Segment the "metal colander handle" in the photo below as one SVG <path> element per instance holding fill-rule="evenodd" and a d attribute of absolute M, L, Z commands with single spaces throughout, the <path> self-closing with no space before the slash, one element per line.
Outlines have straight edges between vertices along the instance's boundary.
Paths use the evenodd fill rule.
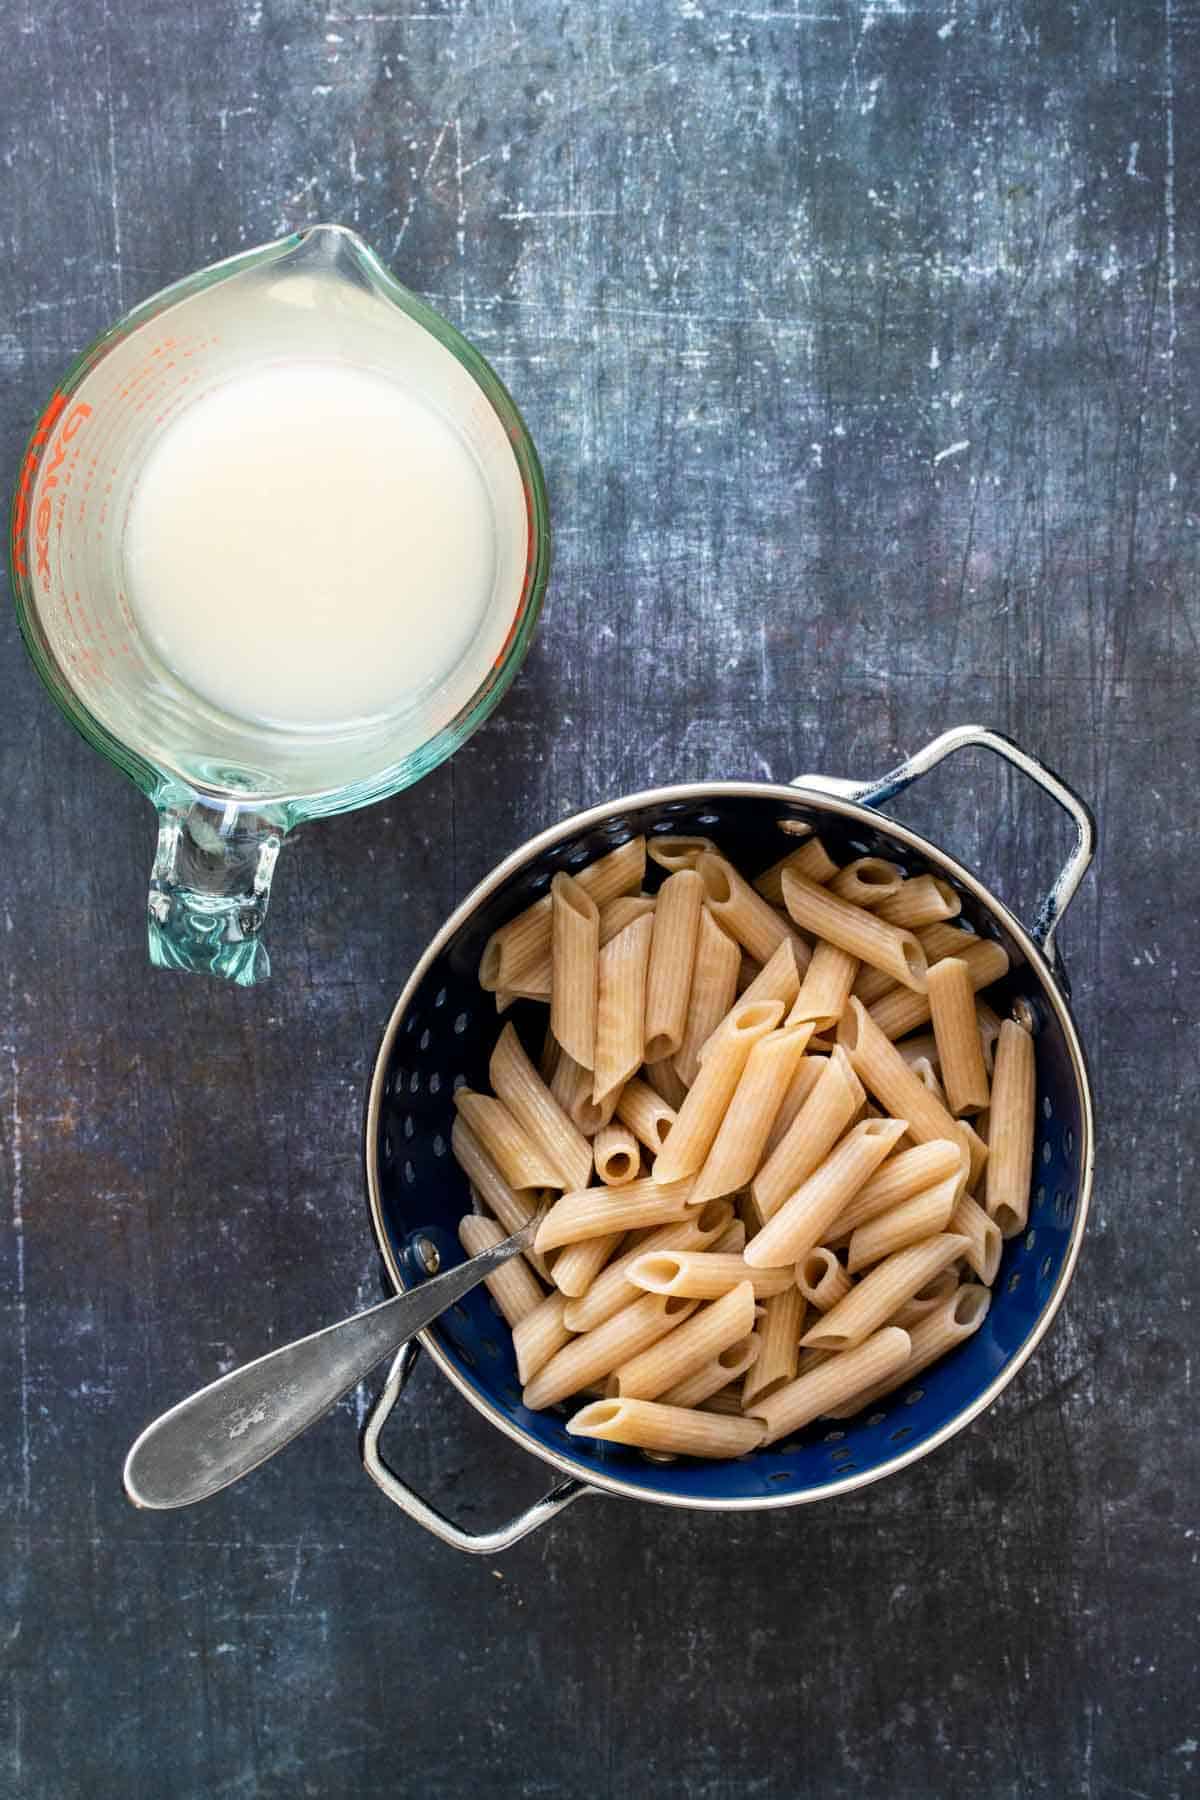
<path fill-rule="evenodd" d="M 887 803 L 949 756 L 962 749 L 985 748 L 997 754 L 1034 781 L 1072 817 L 1077 830 L 1076 844 L 1042 903 L 1030 934 L 1052 964 L 1057 963 L 1054 939 L 1057 927 L 1094 856 L 1096 826 L 1089 807 L 1065 782 L 1006 735 L 986 727 L 967 724 L 945 732 L 880 779 L 862 782 L 816 775 L 799 776 L 791 785 L 812 789 L 876 808 Z"/>
<path fill-rule="evenodd" d="M 446 1544 L 461 1551 L 478 1555 L 497 1554 L 507 1549 L 536 1528 L 548 1522 L 572 1502 L 595 1489 L 573 1478 L 563 1481 L 516 1518 L 490 1532 L 474 1533 L 457 1526 L 400 1479 L 384 1460 L 380 1447 L 380 1436 L 413 1371 L 421 1347 L 416 1339 L 403 1346 L 393 1363 L 387 1381 L 365 1424 L 362 1449 L 364 1467 L 385 1495 L 405 1513 Z"/>

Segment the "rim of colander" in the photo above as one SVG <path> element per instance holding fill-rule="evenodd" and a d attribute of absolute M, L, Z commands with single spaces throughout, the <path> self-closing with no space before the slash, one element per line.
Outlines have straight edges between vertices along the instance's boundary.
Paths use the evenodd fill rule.
<path fill-rule="evenodd" d="M 1025 1342 L 980 1394 L 924 1442 L 896 1454 L 879 1468 L 849 1474 L 800 1491 L 717 1499 L 684 1495 L 631 1482 L 554 1450 L 533 1437 L 502 1408 L 467 1382 L 429 1329 L 418 1334 L 422 1346 L 458 1391 L 490 1422 L 529 1454 L 591 1487 L 631 1499 L 690 1510 L 739 1512 L 810 1504 L 859 1489 L 897 1473 L 944 1445 L 990 1407 L 1035 1352 L 1057 1315 L 1075 1271 L 1090 1206 L 1094 1168 L 1094 1131 L 1091 1089 L 1084 1053 L 1067 1001 L 1047 959 L 1022 922 L 969 868 L 915 831 L 874 808 L 803 785 L 739 781 L 699 781 L 649 789 L 582 810 L 530 838 L 496 865 L 451 913 L 421 955 L 392 1009 L 375 1058 L 364 1117 L 364 1165 L 371 1225 L 389 1279 L 398 1293 L 410 1286 L 392 1248 L 383 1217 L 377 1151 L 384 1082 L 395 1038 L 410 1002 L 435 958 L 486 898 L 514 874 L 560 842 L 602 823 L 613 814 L 683 799 L 718 798 L 777 798 L 783 806 L 802 801 L 826 812 L 890 832 L 900 843 L 940 864 L 1005 926 L 1027 957 L 1064 1032 L 1081 1100 L 1080 1180 L 1074 1219 L 1063 1263 L 1042 1312 Z"/>

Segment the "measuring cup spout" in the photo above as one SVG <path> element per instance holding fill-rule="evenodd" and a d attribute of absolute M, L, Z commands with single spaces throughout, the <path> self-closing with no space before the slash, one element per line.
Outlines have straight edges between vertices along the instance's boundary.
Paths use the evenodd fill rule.
<path fill-rule="evenodd" d="M 285 827 L 266 815 L 233 803 L 214 804 L 184 795 L 159 803 L 159 836 L 148 896 L 149 957 L 155 966 L 179 971 L 212 974 L 247 987 L 268 978 L 271 963 L 261 935 L 268 907 L 272 877 Z"/>

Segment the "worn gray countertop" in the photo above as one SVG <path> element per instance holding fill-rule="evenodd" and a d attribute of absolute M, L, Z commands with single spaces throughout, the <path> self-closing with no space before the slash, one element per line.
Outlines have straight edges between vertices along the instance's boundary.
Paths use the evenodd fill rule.
<path fill-rule="evenodd" d="M 1198 1750 L 1195 1116 L 1197 734 L 1197 161 L 1200 19 L 1194 0 L 1128 7 L 953 0 L 551 5 L 517 0 L 169 5 L 13 0 L 0 61 L 0 452 L 10 485 L 29 425 L 68 359 L 125 308 L 184 272 L 317 218 L 346 221 L 479 344 L 514 390 L 544 457 L 556 528 L 556 570 L 536 647 L 503 709 L 450 765 L 387 804 L 303 831 L 284 853 L 270 925 L 276 975 L 256 993 L 149 972 L 142 936 L 152 812 L 48 704 L 8 624 L 0 731 L 4 1193 L 0 1216 L 1 1793 L 22 1800 L 96 1796 L 831 1796 L 1174 1796 L 1197 1791 Z M 1049 1340 L 988 1417 L 904 1475 L 823 1507 L 723 1519 L 589 1500 L 497 1562 L 462 1559 L 399 1517 L 364 1478 L 355 1449 L 359 1395 L 251 1482 L 185 1515 L 136 1515 L 120 1495 L 120 1459 L 140 1424 L 203 1377 L 376 1297 L 380 1283 L 360 1187 L 359 1110 L 375 1040 L 414 958 L 456 899 L 526 835 L 585 803 L 675 778 L 878 772 L 949 724 L 975 718 L 1012 732 L 1094 801 L 1103 853 L 1063 932 L 1100 1108 L 1098 1190 L 1078 1277 Z M 1064 828 L 1036 793 L 980 757 L 937 774 L 900 808 L 1028 912 L 1064 854 Z M 546 1480 L 425 1367 L 407 1401 L 396 1449 L 417 1484 L 476 1526 L 506 1516 Z"/>

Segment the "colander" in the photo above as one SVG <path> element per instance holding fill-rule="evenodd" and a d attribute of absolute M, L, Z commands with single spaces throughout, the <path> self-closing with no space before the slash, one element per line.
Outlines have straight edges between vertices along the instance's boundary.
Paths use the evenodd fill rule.
<path fill-rule="evenodd" d="M 556 871 L 576 869 L 634 835 L 677 833 L 713 836 L 739 869 L 756 872 L 786 853 L 806 826 L 817 831 L 837 861 L 870 854 L 946 878 L 960 894 L 964 921 L 1004 944 L 1013 965 L 996 1001 L 1036 1033 L 1038 1082 L 1034 1185 L 1027 1230 L 1007 1243 L 984 1327 L 942 1361 L 862 1415 L 835 1426 L 826 1421 L 734 1462 L 700 1463 L 567 1436 L 568 1407 L 540 1413 L 524 1409 L 508 1331 L 482 1286 L 399 1353 L 367 1421 L 362 1443 L 365 1468 L 391 1501 L 445 1542 L 467 1552 L 495 1555 L 584 1495 L 604 1493 L 678 1507 L 738 1511 L 826 1500 L 897 1472 L 944 1443 L 987 1408 L 1032 1354 L 1057 1312 L 1073 1274 L 1088 1211 L 1093 1161 L 1092 1104 L 1083 1050 L 1069 1009 L 1067 981 L 1054 933 L 1094 854 L 1094 824 L 1088 807 L 1065 783 L 1000 732 L 967 725 L 947 732 L 875 783 L 805 775 L 789 786 L 738 782 L 693 783 L 641 793 L 577 814 L 532 839 L 498 866 L 447 920 L 418 963 L 388 1022 L 374 1068 L 365 1120 L 366 1179 L 372 1221 L 388 1278 L 405 1289 L 464 1259 L 455 1228 L 471 1197 L 449 1149 L 457 1085 L 484 1088 L 497 1026 L 493 997 L 477 985 L 479 958 L 490 933 L 546 891 Z M 1036 783 L 1073 817 L 1078 840 L 1029 929 L 972 872 L 927 840 L 876 810 L 953 753 L 969 747 L 992 750 Z M 474 1407 L 504 1434 L 550 1466 L 561 1480 L 527 1512 L 492 1531 L 474 1533 L 451 1521 L 412 1489 L 385 1459 L 382 1437 L 421 1347 Z M 512 1013 L 530 1045 L 540 1043 L 545 1011 L 527 1003 Z"/>

